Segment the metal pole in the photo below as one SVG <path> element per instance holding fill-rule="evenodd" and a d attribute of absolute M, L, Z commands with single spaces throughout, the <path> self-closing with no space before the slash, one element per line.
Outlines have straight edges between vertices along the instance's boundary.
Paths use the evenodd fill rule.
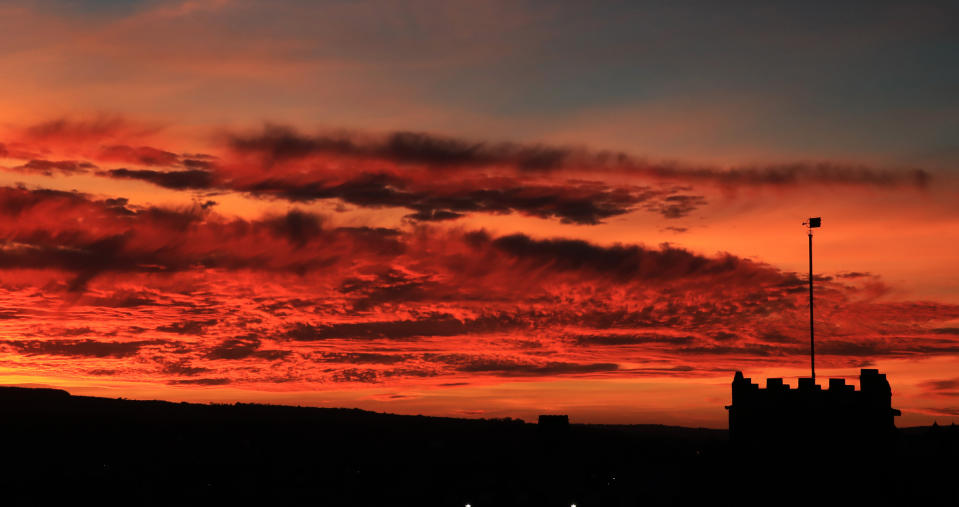
<path fill-rule="evenodd" d="M 808 234 L 809 252 L 809 298 L 810 320 L 810 350 L 811 372 L 813 382 L 815 385 L 815 363 L 814 340 L 813 300 L 813 278 L 812 243 L 812 233 L 810 229 Z"/>

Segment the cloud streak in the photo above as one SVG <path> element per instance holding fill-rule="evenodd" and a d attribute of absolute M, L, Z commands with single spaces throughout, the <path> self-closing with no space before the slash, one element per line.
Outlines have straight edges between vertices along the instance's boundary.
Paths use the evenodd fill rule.
<path fill-rule="evenodd" d="M 59 120 L 28 127 L 21 135 L 22 153 L 55 151 L 84 156 L 86 160 L 31 160 L 10 169 L 24 172 L 78 174 L 91 171 L 105 178 L 142 181 L 173 190 L 238 192 L 260 197 L 305 203 L 333 199 L 364 208 L 406 208 L 406 219 L 415 222 L 439 222 L 455 220 L 469 214 L 517 214 L 589 226 L 637 211 L 653 212 L 668 220 L 688 217 L 709 204 L 709 199 L 690 185 L 731 189 L 743 187 L 793 187 L 812 184 L 926 188 L 933 176 L 924 170 L 891 170 L 826 162 L 723 168 L 649 162 L 628 154 L 573 147 L 475 141 L 417 132 L 368 133 L 336 132 L 307 135 L 287 126 L 267 125 L 260 132 L 222 133 L 218 156 L 186 153 L 131 143 L 152 135 L 151 129 L 116 118 L 101 118 L 85 122 Z M 96 169 L 118 163 L 136 166 Z"/>
<path fill-rule="evenodd" d="M 778 164 L 767 166 L 744 166 L 725 169 L 667 164 L 655 164 L 622 152 L 601 151 L 578 147 L 474 141 L 419 132 L 399 131 L 380 135 L 345 132 L 305 135 L 290 127 L 267 124 L 261 132 L 242 134 L 227 134 L 228 145 L 237 153 L 255 156 L 267 165 L 319 156 L 331 156 L 379 160 L 443 170 L 462 168 L 512 168 L 525 173 L 536 173 L 578 169 L 634 173 L 638 175 L 686 181 L 715 182 L 724 185 L 771 185 L 780 186 L 807 183 L 925 186 L 931 177 L 929 173 L 919 169 L 900 171 L 874 169 L 867 166 L 826 162 Z"/>
<path fill-rule="evenodd" d="M 156 340 L 150 341 L 133 341 L 129 342 L 107 341 L 101 341 L 90 339 L 83 340 L 10 340 L 3 342 L 5 346 L 21 354 L 30 356 L 37 355 L 45 355 L 75 357 L 113 358 L 126 358 L 136 355 L 144 346 L 162 345 L 166 342 Z"/>

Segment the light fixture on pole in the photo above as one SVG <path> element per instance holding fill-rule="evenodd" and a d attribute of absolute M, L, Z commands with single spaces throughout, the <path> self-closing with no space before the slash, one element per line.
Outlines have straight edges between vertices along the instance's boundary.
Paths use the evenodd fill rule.
<path fill-rule="evenodd" d="M 810 332 L 810 357 L 811 375 L 813 383 L 815 384 L 815 360 L 814 337 L 813 302 L 813 273 L 812 250 L 812 240 L 813 236 L 812 229 L 821 227 L 821 217 L 810 218 L 801 225 L 807 226 L 809 261 L 809 288 Z"/>

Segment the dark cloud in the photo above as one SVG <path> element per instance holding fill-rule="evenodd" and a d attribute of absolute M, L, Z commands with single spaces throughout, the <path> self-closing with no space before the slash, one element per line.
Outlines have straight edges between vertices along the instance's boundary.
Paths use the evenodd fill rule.
<path fill-rule="evenodd" d="M 51 335 L 62 336 L 79 336 L 86 335 L 94 333 L 93 329 L 89 327 L 81 327 L 77 328 L 66 328 L 57 330 Z"/>
<path fill-rule="evenodd" d="M 903 170 L 884 170 L 858 165 L 823 162 L 802 162 L 764 166 L 747 166 L 727 168 L 687 166 L 669 163 L 656 164 L 619 152 L 589 150 L 584 148 L 512 143 L 494 143 L 467 140 L 424 133 L 398 132 L 382 135 L 342 132 L 314 135 L 305 135 L 289 127 L 268 124 L 261 132 L 227 135 L 228 145 L 235 153 L 261 155 L 268 163 L 314 156 L 334 156 L 384 160 L 400 164 L 420 165 L 437 168 L 489 168 L 510 167 L 526 173 L 539 173 L 568 169 L 618 172 L 670 180 L 711 182 L 728 186 L 751 185 L 772 185 L 779 186 L 815 183 L 833 184 L 904 185 L 925 187 L 932 176 L 921 169 Z M 663 213 L 683 213 L 683 204 L 676 202 L 677 207 Z"/>
<path fill-rule="evenodd" d="M 409 359 L 408 355 L 400 354 L 366 353 L 360 353 L 346 352 L 342 353 L 336 352 L 323 352 L 312 355 L 312 359 L 319 362 L 346 363 L 362 364 L 366 363 L 371 364 L 394 364 L 403 362 Z"/>
<path fill-rule="evenodd" d="M 959 328 L 947 327 L 943 328 L 930 329 L 930 331 L 937 334 L 959 335 Z"/>
<path fill-rule="evenodd" d="M 601 163 L 618 158 L 609 154 L 590 154 L 582 150 L 511 144 L 473 143 L 423 134 L 394 133 L 378 141 L 348 137 L 304 136 L 284 127 L 268 127 L 261 135 L 232 137 L 230 145 L 235 152 L 260 154 L 268 160 L 262 167 L 251 169 L 225 163 L 215 164 L 206 160 L 181 162 L 175 153 L 145 147 L 113 146 L 101 150 L 100 159 L 129 162 L 142 165 L 183 166 L 187 169 L 170 171 L 114 169 L 97 173 L 105 177 L 141 180 L 172 189 L 226 189 L 299 202 L 336 198 L 363 207 L 400 207 L 413 210 L 406 218 L 415 221 L 442 221 L 456 219 L 467 213 L 517 213 L 578 224 L 597 224 L 608 218 L 628 213 L 646 202 L 646 209 L 671 218 L 685 215 L 705 203 L 701 196 L 677 195 L 660 189 L 569 180 L 559 183 L 536 181 L 504 175 L 492 177 L 479 170 L 455 179 L 427 177 L 399 171 L 386 170 L 373 172 L 351 168 L 349 172 L 322 170 L 284 172 L 270 170 L 274 163 L 310 155 L 330 154 L 379 159 L 437 167 L 493 168 L 507 166 L 522 170 L 542 171 L 566 165 L 575 159 L 577 167 L 582 165 L 580 159 Z"/>
<path fill-rule="evenodd" d="M 937 397 L 950 398 L 959 398 L 959 377 L 955 378 L 934 380 L 927 381 L 920 384 L 920 387 L 929 395 Z M 959 415 L 959 409 L 955 412 Z"/>
<path fill-rule="evenodd" d="M 452 221 L 471 213 L 507 214 L 513 213 L 576 224 L 589 225 L 641 209 L 671 219 L 685 217 L 707 204 L 705 196 L 693 194 L 689 183 L 704 182 L 729 187 L 747 185 L 854 184 L 925 187 L 931 176 L 923 170 L 897 171 L 828 163 L 799 163 L 760 167 L 719 168 L 650 163 L 621 153 L 545 145 L 472 141 L 422 133 L 396 132 L 384 135 L 341 132 L 308 136 L 288 127 L 267 125 L 261 132 L 226 135 L 228 152 L 222 158 L 178 153 L 152 147 L 110 144 L 101 148 L 91 159 L 170 168 L 166 170 L 117 168 L 96 173 L 104 177 L 141 180 L 176 190 L 217 190 L 245 192 L 255 196 L 301 202 L 332 198 L 366 208 L 396 207 L 408 209 L 407 220 L 418 222 Z M 105 119 L 82 123 L 59 120 L 27 129 L 29 136 L 39 140 L 64 137 L 90 142 L 132 128 L 121 120 Z M 84 171 L 96 167 L 83 162 L 34 160 L 19 169 L 46 172 Z M 646 184 L 609 184 L 603 175 L 595 181 L 576 180 L 586 173 L 629 178 Z M 329 160 L 332 156 L 359 159 L 345 164 Z M 567 179 L 555 172 L 568 171 Z M 669 187 L 669 181 L 685 186 Z"/>
<path fill-rule="evenodd" d="M 10 340 L 2 342 L 8 347 L 21 354 L 28 355 L 51 355 L 77 357 L 106 357 L 123 358 L 136 355 L 145 346 L 162 344 L 167 343 L 159 340 L 122 342 L 116 341 L 100 341 L 89 339 L 82 340 Z"/>
<path fill-rule="evenodd" d="M 415 221 L 443 221 L 457 219 L 468 213 L 486 213 L 499 214 L 516 213 L 547 219 L 556 218 L 567 224 L 597 224 L 608 218 L 629 213 L 643 203 L 648 203 L 644 208 L 673 219 L 682 216 L 705 204 L 705 200 L 697 196 L 670 195 L 668 191 L 632 186 L 610 186 L 594 182 L 567 182 L 560 184 L 540 184 L 509 178 L 454 181 L 439 185 L 436 181 L 424 182 L 385 173 L 364 173 L 334 180 L 302 181 L 302 177 L 292 178 L 273 177 L 267 174 L 256 180 L 241 183 L 232 181 L 217 182 L 217 172 L 197 169 L 175 171 L 133 170 L 122 168 L 97 173 L 111 178 L 143 180 L 166 188 L 204 190 L 219 188 L 245 192 L 258 196 L 279 198 L 295 202 L 307 202 L 324 199 L 338 199 L 357 206 L 372 208 L 395 207 L 413 210 L 406 218 Z M 230 181 L 230 174 L 221 169 L 218 176 Z"/>
<path fill-rule="evenodd" d="M 212 173 L 205 170 L 193 169 L 175 171 L 135 170 L 121 168 L 100 172 L 99 175 L 117 179 L 133 179 L 146 181 L 156 185 L 177 190 L 194 189 L 208 189 L 213 187 L 214 178 Z"/>
<path fill-rule="evenodd" d="M 98 274 L 105 271 L 159 271 L 163 262 L 150 262 L 153 255 L 131 256 L 123 250 L 128 239 L 127 235 L 118 235 L 72 245 L 73 248 L 64 248 L 55 237 L 44 237 L 40 234 L 29 244 L 12 245 L 0 252 L 0 269 L 24 268 L 41 269 L 49 268 L 62 269 L 76 273 L 76 277 L 69 283 L 69 291 L 82 291 L 90 280 Z"/>
<path fill-rule="evenodd" d="M 618 365 L 614 363 L 580 363 L 556 361 L 544 362 L 525 362 L 502 358 L 454 354 L 452 355 L 439 355 L 432 359 L 452 366 L 458 371 L 466 373 L 486 373 L 501 376 L 548 376 L 570 374 L 598 373 L 618 370 Z"/>
<path fill-rule="evenodd" d="M 826 162 L 781 164 L 763 167 L 737 167 L 728 169 L 684 167 L 678 166 L 648 166 L 643 172 L 659 177 L 691 182 L 697 181 L 712 182 L 727 186 L 756 185 L 789 186 L 803 184 L 834 184 L 888 186 L 909 186 L 924 188 L 931 179 L 931 175 L 922 169 L 900 170 L 884 170 L 858 165 L 846 165 Z"/>
<path fill-rule="evenodd" d="M 560 169 L 613 171 L 652 181 L 711 181 L 726 185 L 761 184 L 783 185 L 810 182 L 889 185 L 910 184 L 924 185 L 929 175 L 825 164 L 797 164 L 762 168 L 718 169 L 649 164 L 621 154 L 534 145 L 473 142 L 418 133 L 401 132 L 382 136 L 343 134 L 308 136 L 286 127 L 268 126 L 261 133 L 229 136 L 229 148 L 239 156 L 259 155 L 260 163 L 193 161 L 188 165 L 180 162 L 175 153 L 149 148 L 111 147 L 135 162 L 145 165 L 181 165 L 187 169 L 168 171 L 115 169 L 98 173 L 107 177 L 142 180 L 173 189 L 224 189 L 300 202 L 335 198 L 361 207 L 395 207 L 413 210 L 406 218 L 413 221 L 444 221 L 457 219 L 469 213 L 520 214 L 576 224 L 593 224 L 640 209 L 659 214 L 670 219 L 684 217 L 707 204 L 705 196 L 686 193 L 688 187 L 612 185 L 596 181 L 564 180 L 536 178 L 541 173 Z M 343 156 L 446 169 L 449 174 L 431 175 L 388 167 L 374 170 L 375 162 L 357 167 L 350 163 L 348 172 L 320 161 L 307 169 L 284 166 L 292 160 L 325 155 Z M 135 150 L 149 150 L 148 157 Z"/>
<path fill-rule="evenodd" d="M 317 155 L 331 155 L 381 159 L 410 164 L 420 164 L 435 167 L 509 165 L 525 170 L 538 171 L 554 169 L 565 166 L 580 150 L 539 145 L 526 145 L 511 143 L 495 143 L 477 142 L 416 132 L 396 132 L 383 136 L 374 136 L 351 133 L 337 133 L 312 136 L 304 135 L 289 127 L 268 124 L 261 132 L 246 135 L 234 134 L 228 136 L 229 146 L 237 152 L 261 154 L 271 160 L 279 160 Z"/>
<path fill-rule="evenodd" d="M 210 162 L 217 161 L 218 157 L 214 155 L 203 153 L 183 153 L 182 157 L 186 159 L 191 159 L 199 161 Z"/>
<path fill-rule="evenodd" d="M 336 198 L 358 206 L 375 208 L 396 207 L 415 210 L 406 218 L 421 221 L 438 221 L 454 219 L 466 213 L 490 213 L 497 214 L 516 213 L 543 218 L 557 218 L 566 223 L 585 224 L 596 224 L 607 218 L 630 212 L 639 204 L 659 196 L 663 192 L 644 187 L 610 186 L 593 182 L 569 182 L 549 185 L 532 183 L 510 178 L 447 181 L 440 184 L 436 181 L 422 182 L 388 173 L 362 173 L 334 183 L 325 180 L 309 182 L 293 179 L 266 177 L 249 184 L 233 184 L 231 188 L 256 195 L 277 197 L 296 202 Z M 201 184 L 189 188 L 208 188 Z"/>
<path fill-rule="evenodd" d="M 797 337 L 788 335 L 778 331 L 770 330 L 757 333 L 756 337 L 763 342 L 772 343 L 793 344 L 799 341 Z"/>
<path fill-rule="evenodd" d="M 437 315 L 421 319 L 409 320 L 375 321 L 326 324 L 311 324 L 301 323 L 294 326 L 285 333 L 285 337 L 300 341 L 309 341 L 331 339 L 409 339 L 426 336 L 455 336 L 491 328 L 496 322 L 489 320 L 460 320 L 448 315 Z"/>
<path fill-rule="evenodd" d="M 452 367 L 454 372 L 484 374 L 506 377 L 526 377 L 585 374 L 618 371 L 618 365 L 613 363 L 583 363 L 556 361 L 540 362 L 526 361 L 484 356 L 474 356 L 463 354 L 423 354 L 424 360 Z M 334 372 L 332 380 L 338 382 L 356 382 L 373 383 L 392 377 L 406 376 L 429 377 L 439 374 L 436 370 L 429 368 L 401 368 L 384 370 L 357 368 L 348 368 Z M 460 383 L 450 385 L 466 385 Z"/>
<path fill-rule="evenodd" d="M 422 209 L 414 213 L 406 215 L 405 218 L 415 221 L 422 222 L 438 222 L 458 219 L 464 216 L 464 214 L 445 210 L 427 209 Z"/>
<path fill-rule="evenodd" d="M 959 353 L 959 343 L 951 340 L 940 340 L 928 337 L 890 338 L 876 338 L 852 336 L 842 339 L 834 338 L 816 339 L 816 355 L 851 362 L 856 362 L 864 358 L 885 357 L 902 357 L 951 354 Z M 774 333 L 760 333 L 757 339 L 765 343 L 757 343 L 753 341 L 740 341 L 731 344 L 723 341 L 716 344 L 699 344 L 675 349 L 676 353 L 682 355 L 725 355 L 762 358 L 773 357 L 802 357 L 808 355 L 808 342 L 790 338 Z"/>
<path fill-rule="evenodd" d="M 38 160 L 34 159 L 23 165 L 15 167 L 14 170 L 25 172 L 37 173 L 50 176 L 56 173 L 67 175 L 86 173 L 93 169 L 97 169 L 97 166 L 88 162 L 70 160 L 60 161 Z"/>
<path fill-rule="evenodd" d="M 647 210 L 659 213 L 666 218 L 672 219 L 684 217 L 693 211 L 708 204 L 704 196 L 690 195 L 668 195 L 646 206 Z"/>
<path fill-rule="evenodd" d="M 936 408 L 930 407 L 923 409 L 930 413 L 948 416 L 959 416 L 959 407 L 940 407 Z"/>
<path fill-rule="evenodd" d="M 112 308 L 132 308 L 144 306 L 155 306 L 163 303 L 156 299 L 153 294 L 141 292 L 127 291 L 116 291 L 104 296 L 96 296 L 87 294 L 78 299 L 75 304 L 89 306 Z"/>
<path fill-rule="evenodd" d="M 227 378 L 199 378 L 197 379 L 181 379 L 168 381 L 168 384 L 173 385 L 198 385 L 213 386 L 226 385 L 231 383 L 231 380 Z"/>
<path fill-rule="evenodd" d="M 946 391 L 959 390 L 959 377 L 950 379 L 926 381 L 922 383 L 921 387 L 931 391 Z"/>
<path fill-rule="evenodd" d="M 182 376 L 194 376 L 211 371 L 209 368 L 194 366 L 190 364 L 188 360 L 181 360 L 173 363 L 166 364 L 161 370 L 161 373 Z"/>
<path fill-rule="evenodd" d="M 440 290 L 440 285 L 432 280 L 430 276 L 413 276 L 393 269 L 389 269 L 366 278 L 352 277 L 344 279 L 340 286 L 339 291 L 350 296 L 353 309 L 357 311 L 365 311 L 382 304 L 394 302 L 413 302 L 431 298 L 437 295 L 436 291 Z"/>
<path fill-rule="evenodd" d="M 269 360 L 279 360 L 287 357 L 293 352 L 285 350 L 261 350 L 261 341 L 254 337 L 240 337 L 226 340 L 208 350 L 204 357 L 215 360 L 218 359 L 235 360 L 251 358 L 257 358 Z"/>
<path fill-rule="evenodd" d="M 658 251 L 635 245 L 598 246 L 582 240 L 566 239 L 535 239 L 523 234 L 514 234 L 493 239 L 483 233 L 470 233 L 466 239 L 475 245 L 487 244 L 513 258 L 558 271 L 579 271 L 586 270 L 612 276 L 620 280 L 667 280 L 735 274 L 760 280 L 764 278 L 776 281 L 783 276 L 772 268 L 727 254 L 714 258 L 704 257 L 679 248 L 663 244 Z"/>
<path fill-rule="evenodd" d="M 379 227 L 338 227 L 335 231 L 346 232 L 357 237 L 361 237 L 368 240 L 377 241 L 396 239 L 404 234 L 398 229 Z"/>
<path fill-rule="evenodd" d="M 130 207 L 124 199 L 93 200 L 82 194 L 63 192 L 0 188 L 0 233 L 4 234 L 5 246 L 0 251 L 0 269 L 59 269 L 75 273 L 70 290 L 81 291 L 92 278 L 104 272 L 174 273 L 203 267 L 233 270 L 253 268 L 301 273 L 327 268 L 339 261 L 339 251 L 367 257 L 400 255 L 405 247 L 399 232 L 391 229 L 363 227 L 324 229 L 320 219 L 314 215 L 293 211 L 282 217 L 250 221 L 209 216 L 199 209 L 175 210 L 153 207 L 140 208 Z M 286 239 L 290 245 L 273 244 L 273 249 L 264 250 L 264 232 Z M 61 216 L 54 226 L 36 224 L 47 224 L 49 207 L 56 207 Z M 320 237 L 324 239 L 307 252 L 296 252 L 309 242 Z M 232 242 L 234 248 L 224 248 Z"/>
<path fill-rule="evenodd" d="M 557 168 L 569 159 L 574 152 L 571 148 L 552 147 L 541 145 L 523 145 L 511 143 L 495 143 L 469 142 L 458 139 L 413 132 L 396 132 L 387 136 L 385 142 L 376 149 L 377 156 L 405 162 L 442 166 L 511 164 L 521 169 L 537 171 Z"/>
<path fill-rule="evenodd" d="M 0 187 L 0 213 L 16 217 L 41 205 L 51 203 L 78 206 L 89 202 L 87 195 L 76 192 L 68 192 L 45 189 L 28 190 L 24 188 Z"/>
<path fill-rule="evenodd" d="M 226 340 L 208 350 L 206 357 L 210 359 L 225 359 L 229 360 L 244 359 L 253 356 L 260 347 L 260 341 L 256 339 L 250 339 L 239 338 Z"/>
<path fill-rule="evenodd" d="M 207 327 L 214 325 L 218 322 L 214 319 L 209 320 L 199 321 L 181 321 L 158 327 L 155 330 L 183 335 L 199 335 L 203 333 Z"/>
<path fill-rule="evenodd" d="M 950 354 L 959 352 L 959 342 L 948 340 L 910 339 L 858 339 L 854 340 L 817 340 L 816 347 L 817 354 L 851 357 L 900 356 L 931 354 Z"/>
<path fill-rule="evenodd" d="M 376 370 L 368 369 L 350 368 L 338 371 L 331 376 L 331 379 L 335 382 L 349 382 L 372 383 L 378 381 L 378 374 Z"/>
<path fill-rule="evenodd" d="M 301 247 L 313 239 L 319 237 L 323 231 L 322 223 L 322 219 L 317 215 L 296 210 L 292 210 L 282 217 L 267 219 L 264 224 L 269 228 L 277 235 L 285 238 L 295 245 Z"/>
<path fill-rule="evenodd" d="M 430 368 L 396 368 L 383 371 L 382 375 L 386 377 L 432 377 L 440 374 L 437 370 Z"/>
<path fill-rule="evenodd" d="M 214 163 L 210 160 L 202 160 L 187 158 L 182 160 L 182 165 L 186 168 L 192 170 L 200 170 L 209 171 L 214 169 Z"/>
<path fill-rule="evenodd" d="M 118 374 L 120 370 L 110 369 L 104 369 L 100 368 L 102 369 L 97 369 L 89 370 L 86 372 L 88 375 L 101 376 L 114 376 Z"/>
<path fill-rule="evenodd" d="M 684 347 L 679 348 L 675 350 L 676 354 L 687 356 L 693 356 L 730 355 L 735 356 L 764 358 L 800 355 L 808 354 L 808 348 L 794 347 L 791 348 L 779 345 L 757 344 L 740 344 L 736 345 L 707 345 Z M 817 355 L 820 349 L 817 345 Z"/>
<path fill-rule="evenodd" d="M 685 375 L 694 374 L 700 371 L 699 369 L 688 365 L 676 365 L 678 366 L 666 367 L 648 367 L 624 369 L 623 372 L 627 372 L 632 375 L 654 376 L 671 375 Z M 727 370 L 718 370 L 721 371 L 729 371 Z"/>
<path fill-rule="evenodd" d="M 710 334 L 710 338 L 716 341 L 721 342 L 728 342 L 735 341 L 741 337 L 737 334 L 724 331 L 718 331 Z"/>
<path fill-rule="evenodd" d="M 639 333 L 637 334 L 583 334 L 566 336 L 576 345 L 583 346 L 605 346 L 634 345 L 656 343 L 683 345 L 687 345 L 693 342 L 695 338 L 691 336 L 677 336 L 647 333 Z"/>
<path fill-rule="evenodd" d="M 149 166 L 173 166 L 179 164 L 180 159 L 177 154 L 146 146 L 136 147 L 121 145 L 113 145 L 109 146 L 101 147 L 97 156 L 98 160 L 112 161 Z"/>
<path fill-rule="evenodd" d="M 273 361 L 281 360 L 287 358 L 291 353 L 290 351 L 282 350 L 270 349 L 272 350 L 260 350 L 254 353 L 253 355 L 258 358 Z"/>
<path fill-rule="evenodd" d="M 352 153 L 358 149 L 353 141 L 346 137 L 327 136 L 314 138 L 301 135 L 295 130 L 289 127 L 269 124 L 264 127 L 262 132 L 246 136 L 233 134 L 228 135 L 228 141 L 232 149 L 239 152 L 253 152 L 257 154 L 262 154 L 274 160 L 302 157 L 317 153 Z"/>
<path fill-rule="evenodd" d="M 876 275 L 866 272 L 845 272 L 834 275 L 838 278 L 845 279 L 856 279 L 861 278 L 872 277 Z"/>
<path fill-rule="evenodd" d="M 0 309 L 0 320 L 5 320 L 20 319 L 25 318 L 25 314 L 21 310 L 7 309 Z"/>

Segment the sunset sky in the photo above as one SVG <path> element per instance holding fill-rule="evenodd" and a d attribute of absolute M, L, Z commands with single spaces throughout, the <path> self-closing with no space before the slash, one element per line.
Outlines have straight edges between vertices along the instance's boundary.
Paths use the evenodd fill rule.
<path fill-rule="evenodd" d="M 404 414 L 535 419 L 537 413 L 569 413 L 572 422 L 676 424 L 725 428 L 733 372 L 756 378 L 808 376 L 807 217 L 824 217 L 815 236 L 817 375 L 856 378 L 860 367 L 878 368 L 890 377 L 899 426 L 959 421 L 959 9 L 955 2 L 794 3 L 483 1 L 0 0 L 0 384 L 56 387 L 95 396 L 233 403 L 237 401 L 360 408 Z"/>

